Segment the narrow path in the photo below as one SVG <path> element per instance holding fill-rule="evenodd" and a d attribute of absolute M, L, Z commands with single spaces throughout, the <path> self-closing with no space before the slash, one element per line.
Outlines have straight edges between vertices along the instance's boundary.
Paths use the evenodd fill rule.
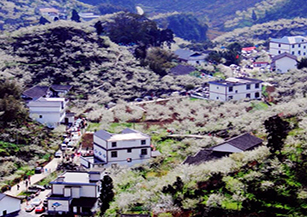
<path fill-rule="evenodd" d="M 59 158 L 55 158 L 52 160 L 44 167 L 44 172 L 40 174 L 35 174 L 30 177 L 30 183 L 28 180 L 28 186 L 32 185 L 40 181 L 46 177 L 51 173 L 55 171 L 58 165 L 61 161 L 63 159 Z M 16 196 L 22 192 L 27 190 L 27 187 L 25 181 L 21 181 L 21 182 L 11 187 L 11 190 L 4 192 L 4 193 L 12 196 Z M 19 185 L 19 189 L 17 191 L 17 185 Z M 45 170 L 45 169 L 47 169 L 47 173 Z"/>

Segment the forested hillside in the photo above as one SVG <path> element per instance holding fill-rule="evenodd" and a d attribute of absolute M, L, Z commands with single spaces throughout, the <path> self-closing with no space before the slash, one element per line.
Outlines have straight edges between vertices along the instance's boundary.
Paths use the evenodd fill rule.
<path fill-rule="evenodd" d="M 37 123 L 32 121 L 30 118 L 25 104 L 21 98 L 22 88 L 16 81 L 16 79 L 7 80 L 7 79 L 0 78 L 0 175 L 1 179 L 0 184 L 1 192 L 5 185 L 15 183 L 22 179 L 25 174 L 29 175 L 34 168 L 50 159 L 53 154 L 57 139 L 50 129 Z"/>
<path fill-rule="evenodd" d="M 32 25 L 37 25 L 39 21 L 40 15 L 39 8 L 46 7 L 54 7 L 62 10 L 62 9 L 67 11 L 69 16 L 71 16 L 71 12 L 73 9 L 80 10 L 88 10 L 93 7 L 89 6 L 91 5 L 86 5 L 76 0 L 67 1 L 63 0 L 54 1 L 34 0 L 35 1 L 27 0 L 23 1 L 19 0 L 0 0 L 0 30 L 7 30 L 12 31 L 18 28 L 27 26 Z"/>
<path fill-rule="evenodd" d="M 117 101 L 120 99 L 131 100 L 142 95 L 161 94 L 177 90 L 185 89 L 186 85 L 197 82 L 197 77 L 189 77 L 185 79 L 178 78 L 171 86 L 166 85 L 166 81 L 160 80 L 160 76 L 157 73 L 165 73 L 168 62 L 162 59 L 158 60 L 150 59 L 143 57 L 143 63 L 134 57 L 134 49 L 124 46 L 120 46 L 110 41 L 109 37 L 97 35 L 95 28 L 83 23 L 77 23 L 70 21 L 61 21 L 54 23 L 41 26 L 30 27 L 16 31 L 8 35 L 2 35 L 1 40 L 3 60 L 1 76 L 8 78 L 17 78 L 19 82 L 25 86 L 31 86 L 37 84 L 69 84 L 74 86 L 75 94 L 70 98 L 75 100 L 84 110 L 103 105 L 111 101 Z M 119 43 L 121 39 L 115 36 L 123 36 L 112 32 L 111 26 L 106 27 L 102 19 L 105 29 L 111 28 L 106 34 Z M 125 35 L 123 39 L 128 40 L 130 35 Z M 166 56 L 171 52 L 162 50 Z M 153 64 L 152 60 L 159 61 L 158 64 Z M 120 30 L 125 31 L 123 28 L 113 29 L 117 31 Z M 151 69 L 155 69 L 156 73 L 148 68 L 148 63 Z M 148 55 L 156 50 L 148 51 Z M 82 102 L 86 102 L 87 106 L 83 106 Z M 145 33 L 143 39 L 148 38 Z M 129 31 L 132 35 L 134 31 Z M 157 47 L 156 51 L 160 52 Z"/>

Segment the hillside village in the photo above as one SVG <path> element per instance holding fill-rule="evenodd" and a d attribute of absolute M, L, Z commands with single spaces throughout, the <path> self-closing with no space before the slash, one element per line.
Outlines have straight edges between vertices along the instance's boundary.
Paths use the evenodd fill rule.
<path fill-rule="evenodd" d="M 307 168 L 306 162 L 307 90 L 307 37 L 300 35 L 286 35 L 276 38 L 269 38 L 266 43 L 253 43 L 249 41 L 216 42 L 205 48 L 194 43 L 178 39 L 170 29 L 158 28 L 154 22 L 142 15 L 122 12 L 101 16 L 91 12 L 81 13 L 74 10 L 70 19 L 67 10 L 46 6 L 35 9 L 47 20 L 40 19 L 41 25 L 26 28 L 1 36 L 0 52 L 2 56 L 0 82 L 0 155 L 1 171 L 0 216 L 144 216 L 166 217 L 171 216 L 306 216 Z M 139 27 L 139 33 L 132 32 L 130 27 Z"/>

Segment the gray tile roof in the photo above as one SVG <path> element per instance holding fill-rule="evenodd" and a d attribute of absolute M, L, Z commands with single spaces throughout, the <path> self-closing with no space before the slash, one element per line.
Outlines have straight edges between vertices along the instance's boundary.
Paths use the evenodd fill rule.
<path fill-rule="evenodd" d="M 140 132 L 129 128 L 125 128 L 127 129 L 122 130 L 122 134 L 133 133 L 138 133 Z"/>
<path fill-rule="evenodd" d="M 288 57 L 292 59 L 297 60 L 297 57 L 294 55 L 292 55 L 286 52 L 283 53 L 278 55 L 277 55 L 272 58 L 272 63 L 274 64 L 276 60 L 278 60 L 284 57 Z"/>
<path fill-rule="evenodd" d="M 30 98 L 34 100 L 47 95 L 47 93 L 49 89 L 49 87 L 47 86 L 39 86 L 37 85 L 33 87 L 28 89 L 23 92 L 23 96 L 26 98 Z"/>
<path fill-rule="evenodd" d="M 0 199 L 1 201 L 4 197 L 8 196 L 2 193 L 0 193 Z"/>
<path fill-rule="evenodd" d="M 196 67 L 190 66 L 182 65 L 178 65 L 176 66 L 170 70 L 170 73 L 174 75 L 185 75 L 189 74 L 197 69 L 194 68 Z"/>
<path fill-rule="evenodd" d="M 262 144 L 263 140 L 250 134 L 251 133 L 245 133 L 243 134 L 238 136 L 226 141 L 227 142 L 222 143 L 222 144 L 226 143 L 231 145 L 235 147 L 244 151 L 252 149 L 257 146 L 261 144 Z M 219 145 L 221 145 L 220 143 Z"/>
<path fill-rule="evenodd" d="M 100 130 L 96 132 L 95 131 L 94 136 L 98 136 L 96 137 L 100 138 L 104 140 L 107 140 L 111 138 L 112 136 L 112 134 L 104 130 Z"/>
<path fill-rule="evenodd" d="M 212 160 L 221 158 L 228 155 L 230 153 L 218 152 L 213 150 L 213 148 L 227 143 L 243 151 L 251 150 L 256 147 L 262 144 L 263 140 L 250 134 L 251 133 L 245 133 L 243 134 L 238 136 L 230 139 L 224 142 L 209 148 L 201 150 L 196 154 L 193 156 L 188 156 L 184 162 L 182 163 L 187 164 L 198 164 Z"/>
<path fill-rule="evenodd" d="M 179 58 L 184 60 L 188 60 L 190 56 L 194 55 L 196 53 L 190 50 L 180 49 L 177 50 L 174 52 L 177 56 L 178 55 Z"/>
<path fill-rule="evenodd" d="M 285 36 L 281 38 L 275 38 L 271 39 L 271 42 L 279 43 L 290 44 L 295 44 L 300 43 L 307 42 L 307 38 L 302 36 Z"/>

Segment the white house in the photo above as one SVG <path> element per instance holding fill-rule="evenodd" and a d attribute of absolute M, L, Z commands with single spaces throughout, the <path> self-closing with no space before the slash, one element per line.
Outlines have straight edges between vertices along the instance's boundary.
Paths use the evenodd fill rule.
<path fill-rule="evenodd" d="M 215 81 L 210 81 L 209 84 L 209 99 L 214 100 L 220 101 L 237 100 L 248 98 L 251 99 L 260 99 L 261 97 L 261 85 L 262 81 L 260 80 L 248 78 L 229 78 L 225 80 Z"/>
<path fill-rule="evenodd" d="M 189 50 L 183 49 L 179 49 L 174 52 L 178 57 L 179 60 L 183 62 L 185 62 L 192 65 L 198 65 L 206 62 L 205 58 L 209 55 L 198 52 L 196 52 Z"/>
<path fill-rule="evenodd" d="M 0 193 L 0 216 L 17 216 L 17 215 L 21 208 L 21 200 L 18 198 L 5 194 Z"/>
<path fill-rule="evenodd" d="M 46 125 L 49 127 L 53 128 L 59 124 L 59 123 L 63 122 L 66 114 L 65 109 L 66 111 L 66 103 L 65 98 L 48 98 L 40 97 L 42 98 L 28 102 L 27 107 L 28 105 L 29 109 L 30 117 L 41 123 Z"/>
<path fill-rule="evenodd" d="M 273 56 L 275 56 L 286 52 L 292 55 L 294 55 L 300 57 L 307 56 L 307 38 L 302 36 L 284 36 L 284 37 L 276 39 L 272 39 L 270 40 L 269 49 L 269 53 Z"/>
<path fill-rule="evenodd" d="M 272 70 L 277 72 L 284 73 L 288 71 L 289 69 L 293 69 L 296 68 L 297 62 L 297 57 L 288 53 L 282 53 L 282 54 L 275 56 L 272 59 L 272 65 L 271 63 Z"/>
<path fill-rule="evenodd" d="M 51 192 L 51 196 L 47 198 L 48 202 L 48 213 L 51 214 L 61 213 L 62 214 L 71 214 L 85 216 L 83 215 L 90 216 L 95 212 L 98 207 L 98 198 L 100 194 L 100 189 L 101 181 L 100 181 L 103 177 L 103 173 L 97 172 L 92 171 L 90 172 L 75 171 L 71 172 L 67 172 L 57 177 L 54 181 L 50 182 L 52 187 Z"/>
<path fill-rule="evenodd" d="M 123 130 L 121 134 L 112 134 L 106 131 L 102 130 L 98 131 L 94 133 L 93 143 L 94 156 L 85 157 L 81 157 L 81 164 L 88 168 L 93 167 L 98 164 L 118 165 L 140 163 L 152 157 L 151 144 L 151 138 L 147 135 L 132 129 L 126 128 L 128 129 Z"/>

